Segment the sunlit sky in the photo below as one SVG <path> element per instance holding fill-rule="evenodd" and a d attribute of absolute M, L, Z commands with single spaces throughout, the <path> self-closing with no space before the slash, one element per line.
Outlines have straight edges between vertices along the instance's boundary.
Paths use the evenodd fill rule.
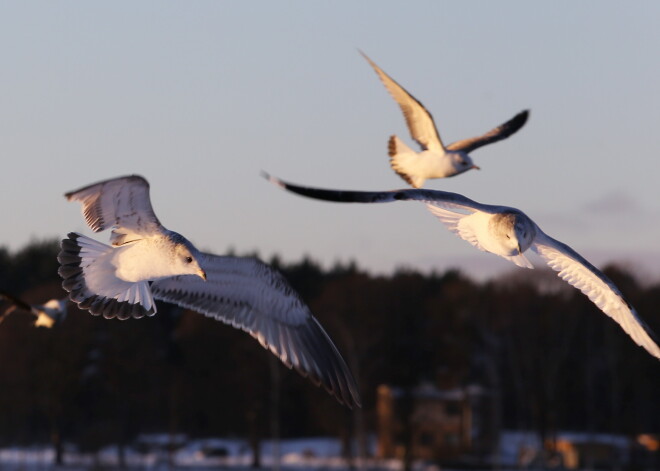
<path fill-rule="evenodd" d="M 105 178 L 136 173 L 150 180 L 153 206 L 163 225 L 187 236 L 198 248 L 216 252 L 257 252 L 266 260 L 276 253 L 289 262 L 308 255 L 327 266 L 352 260 L 374 273 L 388 273 L 400 266 L 425 270 L 458 267 L 479 277 L 516 267 L 492 255 L 481 253 L 446 230 L 421 204 L 347 205 L 318 202 L 282 192 L 258 176 L 261 169 L 296 183 L 343 189 L 387 190 L 407 186 L 388 166 L 387 139 L 394 132 L 412 146 L 401 112 L 357 50 L 361 49 L 432 111 L 445 143 L 480 134 L 527 108 L 532 112 L 526 127 L 509 139 L 473 152 L 472 157 L 483 170 L 427 183 L 426 187 L 457 192 L 483 203 L 510 205 L 523 210 L 550 235 L 565 242 L 599 266 L 615 260 L 637 266 L 641 275 L 660 277 L 660 1 L 583 1 L 332 1 L 56 1 L 0 2 L 0 159 L 1 244 L 15 251 L 34 239 L 62 237 L 71 230 L 89 234 L 77 204 L 65 202 L 63 193 Z"/>

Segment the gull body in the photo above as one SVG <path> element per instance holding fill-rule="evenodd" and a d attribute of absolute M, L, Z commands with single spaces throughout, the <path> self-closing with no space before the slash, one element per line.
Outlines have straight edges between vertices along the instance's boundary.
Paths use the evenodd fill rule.
<path fill-rule="evenodd" d="M 111 228 L 110 246 L 80 234 L 71 233 L 63 240 L 58 259 L 60 263 L 59 273 L 71 300 L 94 315 L 123 319 L 154 315 L 158 309 L 154 300 L 162 300 L 200 313 L 247 332 L 282 361 L 289 368 L 293 368 L 316 385 L 321 385 L 341 403 L 350 407 L 361 405 L 356 383 L 335 345 L 305 304 L 280 273 L 256 259 L 218 256 L 199 251 L 182 235 L 164 228 L 154 214 L 149 197 L 149 184 L 143 177 L 133 175 L 106 180 L 66 194 L 68 200 L 81 202 L 85 220 L 95 233 Z"/>
<path fill-rule="evenodd" d="M 446 146 L 443 143 L 432 116 L 422 103 L 409 93 L 381 69 L 365 54 L 361 53 L 375 71 L 384 85 L 401 109 L 411 136 L 423 149 L 419 152 L 413 150 L 395 135 L 391 135 L 388 145 L 388 152 L 392 169 L 414 188 L 421 188 L 427 179 L 445 178 L 455 176 L 472 169 L 480 169 L 474 163 L 469 153 L 485 145 L 505 139 L 516 132 L 526 123 L 529 114 L 528 110 L 522 111 L 508 121 L 491 130 L 483 135 L 454 142 Z"/>
<path fill-rule="evenodd" d="M 569 246 L 547 235 L 532 219 L 516 208 L 478 203 L 460 194 L 442 191 L 406 189 L 389 191 L 350 191 L 313 188 L 293 184 L 265 175 L 270 182 L 288 191 L 315 199 L 348 203 L 381 203 L 401 201 L 418 201 L 426 204 L 427 208 L 444 223 L 448 229 L 480 250 L 490 252 L 525 268 L 535 268 L 524 254 L 529 249 L 538 254 L 562 279 L 582 292 L 603 312 L 617 322 L 636 344 L 641 346 L 656 358 L 660 358 L 660 349 L 655 335 L 624 297 L 614 283 L 604 274 Z"/>
<path fill-rule="evenodd" d="M 118 278 L 130 282 L 137 282 L 147 280 L 153 281 L 176 275 L 190 274 L 200 276 L 203 280 L 206 276 L 204 271 L 199 265 L 198 259 L 200 254 L 194 246 L 181 235 L 172 231 L 166 231 L 162 234 L 157 234 L 139 241 L 126 243 L 111 252 L 109 262 L 116 267 L 116 274 Z M 144 264 L 143 260 L 149 258 L 149 264 Z M 192 262 L 187 261 L 192 258 Z"/>
<path fill-rule="evenodd" d="M 526 215 L 511 208 L 502 212 L 493 214 L 478 212 L 463 217 L 460 222 L 463 233 L 468 237 L 468 231 L 464 228 L 469 227 L 469 231 L 473 233 L 477 243 L 486 251 L 511 259 L 515 263 L 520 262 L 523 267 L 531 268 L 519 256 L 530 247 L 535 235 L 534 226 Z"/>
<path fill-rule="evenodd" d="M 12 304 L 0 315 L 0 323 L 10 314 L 18 310 L 32 315 L 34 319 L 34 327 L 40 327 L 51 328 L 55 325 L 61 323 L 67 315 L 67 310 L 68 298 L 56 299 L 52 299 L 43 304 L 29 304 L 23 300 L 6 292 L 0 292 L 0 299 L 3 299 Z"/>

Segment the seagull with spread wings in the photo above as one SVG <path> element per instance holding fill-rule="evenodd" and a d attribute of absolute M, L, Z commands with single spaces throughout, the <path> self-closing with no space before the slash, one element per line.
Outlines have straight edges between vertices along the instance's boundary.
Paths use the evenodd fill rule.
<path fill-rule="evenodd" d="M 603 312 L 617 322 L 636 344 L 642 347 L 655 357 L 660 359 L 660 348 L 656 337 L 611 280 L 572 248 L 544 233 L 536 223 L 521 211 L 512 207 L 481 204 L 462 195 L 450 192 L 418 189 L 410 189 L 387 191 L 350 191 L 314 188 L 295 185 L 264 174 L 270 182 L 286 190 L 307 197 L 328 201 L 350 203 L 382 203 L 400 201 L 419 201 L 425 203 L 428 209 L 443 222 L 448 229 L 480 250 L 493 253 L 525 268 L 535 268 L 524 254 L 529 249 L 538 254 L 564 280 L 582 292 Z"/>
<path fill-rule="evenodd" d="M 24 300 L 6 292 L 0 292 L 0 300 L 4 300 L 10 303 L 10 306 L 5 309 L 0 316 L 0 324 L 4 318 L 13 312 L 18 311 L 29 313 L 34 317 L 34 327 L 41 327 L 50 328 L 63 321 L 67 314 L 67 310 L 68 298 L 58 299 L 51 299 L 42 305 L 38 304 L 33 305 L 26 302 Z"/>
<path fill-rule="evenodd" d="M 391 168 L 414 188 L 422 187 L 426 179 L 443 178 L 455 176 L 472 169 L 480 169 L 473 162 L 469 153 L 481 147 L 504 139 L 515 133 L 526 123 L 529 114 L 528 110 L 522 111 L 508 121 L 480 136 L 457 141 L 445 146 L 442 141 L 431 114 L 422 104 L 382 70 L 368 57 L 361 52 L 377 74 L 388 91 L 400 107 L 412 138 L 422 147 L 422 152 L 416 152 L 395 135 L 390 136 L 388 147 Z"/>
<path fill-rule="evenodd" d="M 100 182 L 66 194 L 68 201 L 80 201 L 86 222 L 95 233 L 111 228 L 111 245 L 104 244 L 78 233 L 71 233 L 62 242 L 59 273 L 72 301 L 93 314 L 124 319 L 156 314 L 155 299 L 177 304 L 246 331 L 274 354 L 289 368 L 293 368 L 317 385 L 321 385 L 340 402 L 350 407 L 361 405 L 357 386 L 348 368 L 334 344 L 299 296 L 280 273 L 256 259 L 213 255 L 200 252 L 184 236 L 162 227 L 151 206 L 148 181 L 139 176 L 126 176 Z"/>

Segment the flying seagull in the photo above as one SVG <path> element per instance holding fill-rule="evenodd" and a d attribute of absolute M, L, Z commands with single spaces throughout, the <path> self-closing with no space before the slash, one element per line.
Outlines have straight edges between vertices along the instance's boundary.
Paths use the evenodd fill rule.
<path fill-rule="evenodd" d="M 71 233 L 62 242 L 58 259 L 60 263 L 59 273 L 71 300 L 95 315 L 123 319 L 154 315 L 157 309 L 154 299 L 166 301 L 211 317 L 247 332 L 275 355 L 289 368 L 293 368 L 317 385 L 321 385 L 347 407 L 360 406 L 359 393 L 354 379 L 336 347 L 305 304 L 280 273 L 256 259 L 213 255 L 200 252 L 184 237 L 163 227 L 154 213 L 149 196 L 149 184 L 143 177 L 133 175 L 102 181 L 66 194 L 68 201 L 80 201 L 86 222 L 95 233 L 112 228 L 109 246 L 77 233 Z"/>
<path fill-rule="evenodd" d="M 67 308 L 68 298 L 58 299 L 52 299 L 41 305 L 32 305 L 27 303 L 21 299 L 6 292 L 0 292 L 0 299 L 4 299 L 11 304 L 0 316 L 0 324 L 4 318 L 13 312 L 18 311 L 29 313 L 34 317 L 34 327 L 41 327 L 50 328 L 63 321 L 67 313 Z"/>
<path fill-rule="evenodd" d="M 422 152 L 416 152 L 395 135 L 390 136 L 388 146 L 391 168 L 414 188 L 422 187 L 426 179 L 451 177 L 473 169 L 480 169 L 473 162 L 469 153 L 485 145 L 505 139 L 516 132 L 527 122 L 529 110 L 522 111 L 509 120 L 481 136 L 460 140 L 444 146 L 430 112 L 422 104 L 382 70 L 368 57 L 360 52 L 376 72 L 388 91 L 401 108 L 411 136 L 422 148 Z"/>
<path fill-rule="evenodd" d="M 660 348 L 653 332 L 638 315 L 635 310 L 623 297 L 620 291 L 609 278 L 569 246 L 545 234 L 536 223 L 521 211 L 511 207 L 482 204 L 456 193 L 419 189 L 408 189 L 388 191 L 345 191 L 298 186 L 264 174 L 269 181 L 286 190 L 311 198 L 335 202 L 380 203 L 399 201 L 419 201 L 425 203 L 428 209 L 443 222 L 450 231 L 479 249 L 498 255 L 524 268 L 534 268 L 524 253 L 529 249 L 537 253 L 560 277 L 583 293 L 602 311 L 618 323 L 631 338 L 656 358 L 660 358 Z"/>

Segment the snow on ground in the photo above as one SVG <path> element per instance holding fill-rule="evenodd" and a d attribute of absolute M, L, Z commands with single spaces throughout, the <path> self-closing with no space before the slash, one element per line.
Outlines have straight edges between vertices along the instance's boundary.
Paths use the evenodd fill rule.
<path fill-rule="evenodd" d="M 226 469 L 251 469 L 252 453 L 247 441 L 240 439 L 221 439 L 217 438 L 191 440 L 184 444 L 179 437 L 173 441 L 183 445 L 171 454 L 166 450 L 172 438 L 165 435 L 152 435 L 138 439 L 135 447 L 127 447 L 124 451 L 125 462 L 128 469 L 155 470 L 178 468 L 192 471 L 213 469 L 219 467 Z M 57 467 L 53 466 L 55 455 L 52 447 L 41 445 L 26 447 L 13 447 L 0 449 L 0 470 L 5 471 L 23 471 L 52 470 L 56 469 L 70 471 L 98 469 L 113 469 L 119 465 L 119 448 L 113 445 L 105 447 L 94 454 L 77 452 L 73 449 L 66 449 L 64 457 L 65 466 Z M 347 462 L 341 456 L 341 442 L 335 438 L 322 438 L 281 440 L 279 446 L 270 441 L 263 441 L 261 445 L 261 461 L 263 467 L 273 468 L 276 462 L 275 456 L 279 455 L 281 468 L 285 470 L 303 471 L 309 469 L 348 470 Z M 371 460 L 365 469 L 397 470 L 402 468 L 397 461 Z"/>
<path fill-rule="evenodd" d="M 178 469 L 188 471 L 205 471 L 218 468 L 237 471 L 251 470 L 252 453 L 247 440 L 230 438 L 188 439 L 184 436 L 147 435 L 138 437 L 134 445 L 125 449 L 124 454 L 127 470 L 163 470 Z M 362 461 L 355 459 L 353 463 L 348 463 L 342 457 L 342 444 L 337 438 L 320 437 L 282 440 L 277 443 L 266 440 L 261 443 L 261 463 L 263 468 L 275 469 L 279 468 L 283 471 L 347 471 L 352 468 L 361 471 L 399 471 L 404 468 L 399 460 L 380 460 L 369 458 Z M 95 453 L 80 453 L 73 447 L 66 447 L 64 458 L 66 466 L 54 467 L 54 449 L 48 445 L 0 448 L 0 471 L 78 471 L 119 469 L 119 450 L 117 446 L 108 446 Z M 517 469 L 520 463 L 532 464 L 525 457 L 532 458 L 541 448 L 541 442 L 536 434 L 530 432 L 504 431 L 501 436 L 499 455 L 493 459 L 500 465 L 500 470 Z M 574 442 L 597 439 L 618 446 L 625 447 L 629 444 L 624 437 L 598 434 L 562 433 Z M 439 467 L 430 463 L 416 462 L 413 471 L 439 471 Z M 370 456 L 374 455 L 376 443 L 372 435 L 368 445 Z M 170 453 L 167 446 L 172 442 L 177 450 Z"/>

